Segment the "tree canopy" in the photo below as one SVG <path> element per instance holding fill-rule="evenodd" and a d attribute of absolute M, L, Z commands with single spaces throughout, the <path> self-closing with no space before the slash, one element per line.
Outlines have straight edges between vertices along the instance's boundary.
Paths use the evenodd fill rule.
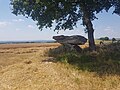
<path fill-rule="evenodd" d="M 82 25 L 86 27 L 86 29 L 88 32 L 88 38 L 90 42 L 89 42 L 92 46 L 96 46 L 92 44 L 94 44 L 94 37 L 93 33 L 94 31 L 93 26 L 91 21 L 92 21 L 97 18 L 96 15 L 97 14 L 103 10 L 104 10 L 107 12 L 112 7 L 114 8 L 113 13 L 120 15 L 120 0 L 11 0 L 12 9 L 12 13 L 13 13 L 16 15 L 22 15 L 26 17 L 30 17 L 35 21 L 37 21 L 37 26 L 38 24 L 39 29 L 46 28 L 50 28 L 52 27 L 54 22 L 56 23 L 55 26 L 54 30 L 63 30 L 70 29 L 68 30 L 74 29 L 74 26 L 76 26 L 78 21 L 81 20 L 82 20 Z"/>
<path fill-rule="evenodd" d="M 100 38 L 98 39 L 100 40 L 110 40 L 109 37 L 102 37 Z"/>
<path fill-rule="evenodd" d="M 64 30 L 69 29 L 73 29 L 73 26 L 75 26 L 77 21 L 79 21 L 82 17 L 83 19 L 83 11 L 86 10 L 89 12 L 89 16 L 93 21 L 96 17 L 95 14 L 96 14 L 103 10 L 103 9 L 107 11 L 111 8 L 109 7 L 113 7 L 115 8 L 113 12 L 119 15 L 120 15 L 120 0 L 11 0 L 11 5 L 13 5 L 13 7 L 12 9 L 14 14 L 19 15 L 17 14 L 21 14 L 27 17 L 31 17 L 33 20 L 38 21 L 39 28 L 42 29 L 44 27 L 52 27 L 52 24 L 54 19 L 57 24 L 55 30 L 64 29 Z"/>

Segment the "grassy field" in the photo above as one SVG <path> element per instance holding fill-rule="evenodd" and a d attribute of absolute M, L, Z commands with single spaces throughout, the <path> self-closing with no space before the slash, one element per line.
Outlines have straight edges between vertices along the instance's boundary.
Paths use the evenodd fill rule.
<path fill-rule="evenodd" d="M 98 74 L 99 70 L 102 70 L 99 72 L 104 72 L 106 68 L 106 64 L 102 66 L 100 64 L 101 68 L 95 67 L 97 71 L 93 70 L 94 71 L 90 71 L 86 69 L 76 67 L 76 69 L 73 64 L 57 62 L 57 61 L 55 58 L 48 56 L 48 52 L 50 48 L 52 49 L 57 47 L 61 44 L 51 43 L 44 43 L 42 44 L 36 43 L 32 44 L 1 44 L 0 47 L 0 90 L 120 90 L 120 75 L 119 73 L 107 74 Z M 73 61 L 77 59 L 72 57 Z M 110 61 L 107 63 L 111 65 L 111 61 Z M 88 46 L 86 45 L 81 47 L 83 47 L 83 48 Z M 118 63 L 118 68 L 120 65 L 120 63 Z M 119 72 L 120 68 L 117 69 Z M 113 68 L 117 68 L 115 67 L 113 65 Z M 94 63 L 93 66 L 91 67 L 94 67 Z M 87 65 L 84 63 L 83 63 L 83 64 Z"/>

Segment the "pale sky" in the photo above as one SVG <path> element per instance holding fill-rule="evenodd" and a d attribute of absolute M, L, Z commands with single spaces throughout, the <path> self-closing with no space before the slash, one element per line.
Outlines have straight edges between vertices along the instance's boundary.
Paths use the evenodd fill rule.
<path fill-rule="evenodd" d="M 10 3 L 10 0 L 0 0 L 0 32 L 0 41 L 4 41 L 25 40 L 51 40 L 54 35 L 81 35 L 87 37 L 87 35 L 88 34 L 84 33 L 84 28 L 83 26 L 79 24 L 79 26 L 73 30 L 69 31 L 69 30 L 64 31 L 60 31 L 59 34 L 58 34 L 52 30 L 47 29 L 43 29 L 43 31 L 40 31 L 37 26 L 36 23 L 32 19 L 23 17 L 24 16 L 16 16 L 10 12 L 13 12 L 11 11 L 9 3 Z M 120 38 L 120 16 L 111 13 L 112 9 L 111 10 L 109 13 L 104 12 L 97 15 L 98 19 L 93 22 L 95 31 L 95 38 L 97 38 L 107 36 L 111 38 L 115 37 L 116 38 Z"/>

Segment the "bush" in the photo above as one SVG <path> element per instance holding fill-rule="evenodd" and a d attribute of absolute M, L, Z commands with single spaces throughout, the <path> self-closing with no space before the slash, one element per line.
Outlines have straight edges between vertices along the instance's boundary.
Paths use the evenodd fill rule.
<path fill-rule="evenodd" d="M 56 48 L 50 49 L 48 53 L 51 57 L 52 56 L 56 57 L 62 55 L 67 54 L 71 52 L 75 53 L 79 53 L 78 52 L 75 48 L 70 49 L 72 48 L 66 45 L 62 45 Z M 81 51 L 83 50 L 81 49 L 80 47 Z M 80 51 L 80 50 L 79 49 L 79 51 Z"/>
<path fill-rule="evenodd" d="M 54 53 L 53 57 L 54 56 L 55 57 L 57 61 L 59 61 L 63 63 L 68 63 L 76 67 L 81 70 L 86 70 L 91 72 L 95 72 L 101 75 L 102 74 L 119 74 L 120 76 L 120 43 L 113 43 L 115 44 L 110 44 L 103 47 L 99 47 L 98 45 L 97 50 L 96 52 L 89 52 L 87 48 L 84 49 L 82 53 L 72 52 L 65 52 L 63 51 L 58 53 L 60 54 Z"/>

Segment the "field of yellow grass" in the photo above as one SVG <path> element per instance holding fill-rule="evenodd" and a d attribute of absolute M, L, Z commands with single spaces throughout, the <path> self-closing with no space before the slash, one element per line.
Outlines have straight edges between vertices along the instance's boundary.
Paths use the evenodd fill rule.
<path fill-rule="evenodd" d="M 78 70 L 74 68 L 71 65 L 58 62 L 52 57 L 47 56 L 47 52 L 50 48 L 54 48 L 59 46 L 61 44 L 53 43 L 35 43 L 33 44 L 1 44 L 0 47 L 0 90 L 120 90 L 120 76 L 118 75 L 108 75 L 100 76 L 98 75 L 94 72 L 90 72 L 86 71 Z M 88 46 L 86 45 L 87 46 L 82 46 L 83 48 Z"/>

